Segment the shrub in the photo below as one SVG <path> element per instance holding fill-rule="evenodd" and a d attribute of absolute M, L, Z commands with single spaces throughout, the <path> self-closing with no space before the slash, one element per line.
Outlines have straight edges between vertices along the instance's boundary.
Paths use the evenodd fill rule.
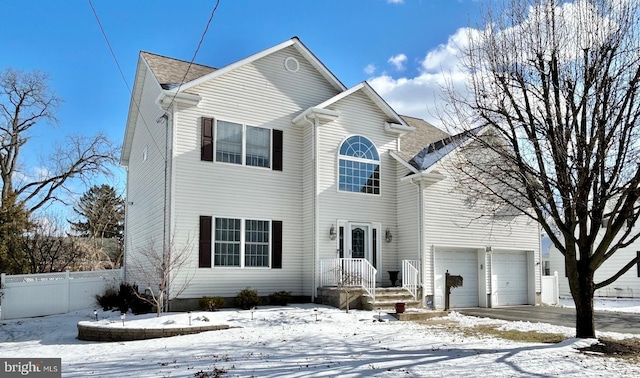
<path fill-rule="evenodd" d="M 110 310 L 115 308 L 119 308 L 119 293 L 114 287 L 110 287 L 105 290 L 105 292 L 102 296 L 97 294 L 95 296 L 97 304 L 105 311 Z"/>
<path fill-rule="evenodd" d="M 251 290 L 250 288 L 246 288 L 239 292 L 235 298 L 235 302 L 236 306 L 246 310 L 258 305 L 261 304 L 261 299 L 258 295 L 256 290 Z"/>
<path fill-rule="evenodd" d="M 224 306 L 225 302 L 224 298 L 220 297 L 215 297 L 203 296 L 203 297 L 199 299 L 198 303 L 200 308 L 204 310 L 211 311 L 216 311 L 222 307 Z"/>
<path fill-rule="evenodd" d="M 269 295 L 269 302 L 270 304 L 281 305 L 285 306 L 292 301 L 292 296 L 290 292 L 286 291 L 279 291 L 273 293 Z"/>
<path fill-rule="evenodd" d="M 147 313 L 152 312 L 153 308 L 151 296 L 138 292 L 138 286 L 126 283 L 121 283 L 118 291 L 113 288 L 106 289 L 104 296 L 96 295 L 97 303 L 105 310 L 117 310 L 126 313 L 129 309 L 135 314 Z"/>

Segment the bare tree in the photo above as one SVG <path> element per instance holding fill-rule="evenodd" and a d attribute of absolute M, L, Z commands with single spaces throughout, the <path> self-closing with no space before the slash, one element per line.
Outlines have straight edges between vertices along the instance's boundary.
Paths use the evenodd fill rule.
<path fill-rule="evenodd" d="M 156 306 L 158 318 L 170 300 L 174 299 L 184 292 L 189 286 L 195 272 L 190 272 L 190 258 L 192 251 L 192 243 L 189 238 L 177 247 L 173 236 L 165 248 L 159 247 L 153 239 L 148 241 L 146 245 L 138 249 L 135 253 L 128 255 L 129 259 L 130 269 L 134 283 L 145 288 L 152 299 L 150 303 Z M 140 295 L 139 298 L 149 301 L 146 297 Z"/>
<path fill-rule="evenodd" d="M 632 258 L 614 274 L 601 282 L 595 282 L 594 273 L 614 254 L 637 240 L 640 234 L 635 226 L 640 214 L 638 203 L 640 195 L 640 65 L 639 4 L 637 0 L 577 0 L 573 2 L 554 0 L 505 0 L 501 9 L 490 9 L 485 13 L 482 28 L 469 31 L 469 45 L 464 48 L 462 64 L 469 77 L 466 91 L 450 86 L 447 91 L 448 103 L 441 118 L 447 125 L 466 128 L 464 137 L 473 140 L 465 144 L 456 172 L 472 204 L 494 214 L 519 212 L 525 214 L 538 222 L 564 257 L 567 275 L 577 314 L 576 337 L 595 337 L 593 314 L 593 297 L 596 290 L 613 282 L 637 263 L 638 258 Z"/>
<path fill-rule="evenodd" d="M 75 237 L 68 237 L 64 229 L 65 220 L 61 216 L 54 214 L 48 214 L 47 216 L 36 219 L 26 233 L 21 236 L 22 247 L 28 266 L 29 273 L 39 273 L 58 272 L 73 269 L 73 265 L 83 258 L 84 252 Z"/>
<path fill-rule="evenodd" d="M 26 72 L 10 69 L 0 72 L 0 180 L 2 187 L 1 206 L 10 200 L 16 201 L 30 213 L 54 201 L 64 201 L 60 194 L 71 189 L 70 183 L 75 180 L 87 181 L 98 175 L 109 175 L 108 166 L 116 163 L 117 149 L 113 147 L 105 135 L 99 134 L 93 137 L 79 136 L 69 136 L 65 144 L 54 149 L 53 153 L 42 160 L 41 174 L 36 177 L 29 177 L 25 174 L 17 175 L 20 171 L 22 150 L 29 141 L 31 128 L 40 123 L 51 123 L 56 121 L 55 113 L 61 101 L 48 86 L 48 76 L 40 71 Z"/>

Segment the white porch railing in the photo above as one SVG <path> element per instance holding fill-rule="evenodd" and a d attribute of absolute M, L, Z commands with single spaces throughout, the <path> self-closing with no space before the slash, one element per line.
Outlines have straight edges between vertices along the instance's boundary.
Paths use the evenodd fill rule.
<path fill-rule="evenodd" d="M 320 281 L 319 283 L 321 287 L 334 286 L 341 288 L 346 287 L 362 287 L 375 301 L 376 269 L 365 259 L 357 258 L 353 259 L 345 258 L 340 258 L 336 259 L 324 259 L 320 261 Z"/>
<path fill-rule="evenodd" d="M 410 292 L 415 300 L 417 299 L 417 294 L 419 283 L 419 260 L 402 260 L 402 287 Z"/>

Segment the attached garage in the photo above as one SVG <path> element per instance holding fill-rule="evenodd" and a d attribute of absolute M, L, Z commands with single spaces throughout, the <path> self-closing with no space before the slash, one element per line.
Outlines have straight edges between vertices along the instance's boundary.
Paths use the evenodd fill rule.
<path fill-rule="evenodd" d="M 434 271 L 435 275 L 434 280 L 434 298 L 436 308 L 444 308 L 445 280 L 445 273 L 448 272 L 453 275 L 461 275 L 463 278 L 463 287 L 452 288 L 450 298 L 450 308 L 479 307 L 478 272 L 478 251 L 452 250 L 436 250 L 434 258 Z"/>
<path fill-rule="evenodd" d="M 491 307 L 528 304 L 528 259 L 526 251 L 511 251 L 509 252 L 496 252 L 492 254 L 491 259 L 492 267 L 491 271 L 492 303 Z"/>

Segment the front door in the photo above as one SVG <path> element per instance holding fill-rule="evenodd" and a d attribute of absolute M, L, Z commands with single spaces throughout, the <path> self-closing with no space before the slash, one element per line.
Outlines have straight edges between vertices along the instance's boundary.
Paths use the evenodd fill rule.
<path fill-rule="evenodd" d="M 351 258 L 361 258 L 366 259 L 370 262 L 372 262 L 371 255 L 371 243 L 370 226 L 366 224 L 354 223 L 349 223 L 349 230 L 348 234 L 350 238 L 349 242 L 346 244 L 349 246 L 348 257 Z"/>
<path fill-rule="evenodd" d="M 381 271 L 378 265 L 379 258 L 378 253 L 379 249 L 378 244 L 379 227 L 375 227 L 371 224 L 367 223 L 347 222 L 344 228 L 340 231 L 344 231 L 344 244 L 345 248 L 344 253 L 344 258 L 359 258 L 366 259 L 371 265 L 377 269 L 376 280 L 379 282 L 381 278 Z"/>

